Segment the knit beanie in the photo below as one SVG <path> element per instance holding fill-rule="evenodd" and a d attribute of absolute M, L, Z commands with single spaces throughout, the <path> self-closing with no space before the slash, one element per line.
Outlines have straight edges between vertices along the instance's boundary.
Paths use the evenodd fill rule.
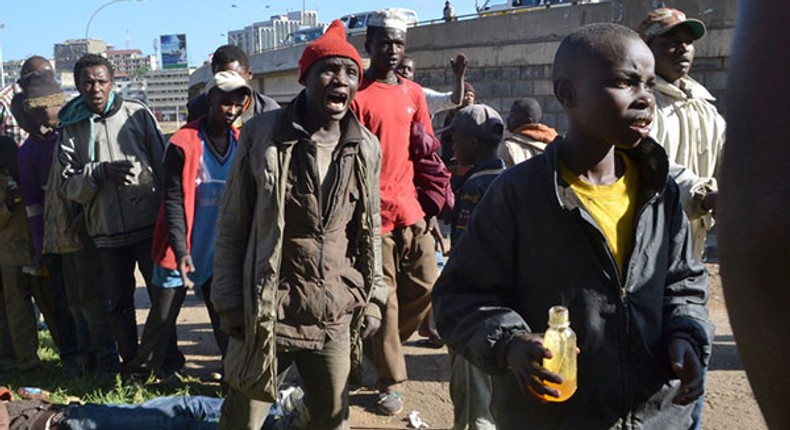
<path fill-rule="evenodd" d="M 473 85 L 467 81 L 465 81 L 464 84 L 464 93 L 469 93 L 476 94 L 475 91 L 475 89 Z"/>
<path fill-rule="evenodd" d="M 308 71 L 313 64 L 321 58 L 337 56 L 352 59 L 358 66 L 361 74 L 364 70 L 362 64 L 361 58 L 356 48 L 346 40 L 345 28 L 340 20 L 334 20 L 324 34 L 306 47 L 298 63 L 299 71 L 298 82 L 303 83 Z"/>
<path fill-rule="evenodd" d="M 48 70 L 41 72 L 33 73 L 26 78 L 24 105 L 25 110 L 31 110 L 37 108 L 60 107 L 65 103 L 65 95 L 59 84 L 56 82 L 53 71 Z"/>

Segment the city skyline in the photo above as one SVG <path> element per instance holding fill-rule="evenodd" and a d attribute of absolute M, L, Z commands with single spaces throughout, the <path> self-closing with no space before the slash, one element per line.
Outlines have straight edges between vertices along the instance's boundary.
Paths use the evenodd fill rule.
<path fill-rule="evenodd" d="M 37 3 L 37 7 L 48 8 L 48 13 L 36 15 L 36 30 L 24 19 L 30 15 L 18 2 L 10 6 L 0 18 L 5 27 L 0 31 L 3 61 L 22 60 L 34 54 L 52 58 L 54 45 L 70 39 L 84 39 L 87 30 L 90 38 L 101 39 L 115 49 L 140 49 L 145 55 L 154 54 L 154 41 L 167 34 L 186 34 L 189 67 L 199 67 L 219 45 L 226 44 L 228 31 L 243 29 L 252 23 L 269 20 L 271 16 L 301 10 L 303 5 L 309 10 L 317 10 L 319 22 L 326 23 L 347 14 L 392 7 L 403 7 L 415 9 L 421 21 L 441 18 L 444 0 L 351 1 L 340 4 L 333 2 L 288 0 L 275 1 L 233 0 L 197 0 L 188 2 L 169 0 L 117 0 L 112 4 L 106 0 L 77 0 L 66 3 L 54 0 L 45 0 Z M 475 13 L 474 0 L 453 1 L 457 15 Z"/>

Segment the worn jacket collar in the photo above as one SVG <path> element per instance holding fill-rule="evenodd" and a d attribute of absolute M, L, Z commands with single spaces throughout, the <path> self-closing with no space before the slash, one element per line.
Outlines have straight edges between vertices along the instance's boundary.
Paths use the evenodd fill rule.
<path fill-rule="evenodd" d="M 303 89 L 291 104 L 282 110 L 280 114 L 280 119 L 277 123 L 273 135 L 273 139 L 280 144 L 293 145 L 300 139 L 310 139 L 310 135 L 301 124 L 301 120 L 299 114 L 301 107 L 306 101 L 306 93 Z M 341 121 L 341 137 L 339 142 L 341 145 L 350 142 L 357 142 L 363 139 L 362 125 L 360 124 L 352 110 L 348 109 L 347 113 Z"/>
<path fill-rule="evenodd" d="M 668 178 L 669 164 L 666 153 L 662 147 L 652 138 L 647 137 L 635 148 L 622 152 L 634 161 L 635 165 L 639 167 L 639 188 L 637 196 L 638 208 L 653 196 L 663 194 Z M 572 210 L 580 207 L 581 203 L 575 193 L 567 182 L 563 180 L 559 170 L 559 149 L 564 141 L 564 137 L 558 137 L 552 144 L 547 146 L 545 154 L 545 160 L 553 175 L 553 184 L 559 205 L 565 209 Z"/>
<path fill-rule="evenodd" d="M 71 125 L 76 124 L 90 118 L 99 119 L 112 116 L 119 111 L 123 103 L 123 97 L 119 94 L 112 93 L 110 108 L 104 114 L 96 114 L 88 108 L 82 96 L 79 96 L 69 102 L 62 108 L 58 114 L 58 118 L 63 125 Z"/>
<path fill-rule="evenodd" d="M 681 87 L 679 87 L 669 82 L 657 74 L 655 90 L 670 98 L 683 100 L 688 99 L 702 99 L 713 102 L 717 99 L 702 85 L 689 76 L 686 76 L 680 79 Z"/>
<path fill-rule="evenodd" d="M 474 176 L 481 172 L 485 172 L 490 171 L 500 173 L 505 170 L 505 165 L 502 159 L 496 158 L 496 159 L 484 161 L 473 166 L 469 169 L 463 177 L 461 184 L 465 183 Z"/>

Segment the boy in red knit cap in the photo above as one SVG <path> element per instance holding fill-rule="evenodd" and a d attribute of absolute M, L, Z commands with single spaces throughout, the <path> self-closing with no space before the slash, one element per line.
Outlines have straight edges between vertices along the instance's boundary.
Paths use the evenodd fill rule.
<path fill-rule="evenodd" d="M 306 88 L 285 108 L 258 115 L 244 125 L 220 207 L 215 248 L 214 282 L 210 297 L 220 318 L 220 327 L 231 336 L 224 361 L 225 379 L 230 388 L 222 409 L 220 429 L 259 429 L 276 395 L 280 378 L 292 363 L 299 369 L 311 429 L 348 429 L 348 400 L 347 385 L 350 369 L 360 357 L 360 339 L 372 336 L 378 329 L 388 290 L 382 282 L 380 248 L 381 222 L 379 188 L 380 147 L 377 138 L 363 126 L 349 109 L 361 79 L 362 64 L 357 50 L 347 42 L 341 21 L 335 21 L 321 38 L 307 46 L 299 62 L 299 80 Z"/>

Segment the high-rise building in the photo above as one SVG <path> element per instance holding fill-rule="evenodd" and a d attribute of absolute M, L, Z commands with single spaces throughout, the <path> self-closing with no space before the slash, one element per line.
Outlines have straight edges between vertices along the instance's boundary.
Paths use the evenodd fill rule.
<path fill-rule="evenodd" d="M 72 72 L 74 65 L 80 57 L 88 53 L 104 54 L 108 48 L 107 44 L 103 40 L 95 39 L 71 39 L 61 43 L 55 44 L 54 48 L 55 66 L 56 70 L 63 72 Z"/>
<path fill-rule="evenodd" d="M 188 99 L 189 78 L 196 68 L 189 68 L 187 69 L 169 69 L 155 70 L 145 74 L 147 101 L 149 107 L 160 121 L 181 121 L 185 119 L 186 115 L 186 106 Z"/>
<path fill-rule="evenodd" d="M 282 46 L 284 40 L 288 34 L 305 27 L 314 27 L 318 25 L 317 15 L 317 11 L 297 11 L 282 15 L 277 15 L 271 16 L 270 20 L 254 23 L 241 30 L 236 30 L 228 31 L 228 43 L 238 46 L 249 54 L 255 54 Z"/>
<path fill-rule="evenodd" d="M 147 104 L 148 104 L 148 100 L 146 86 L 147 82 L 144 76 L 116 76 L 114 80 L 115 87 L 115 91 L 121 95 L 125 99 L 135 99 Z"/>
<path fill-rule="evenodd" d="M 20 72 L 21 67 L 25 60 L 10 60 L 3 62 L 3 66 L 4 80 L 7 85 L 15 81 L 19 78 Z"/>
<path fill-rule="evenodd" d="M 156 56 L 152 55 L 143 55 L 142 51 L 138 49 L 111 50 L 106 51 L 107 57 L 113 65 L 115 69 L 115 73 L 116 77 L 122 77 L 142 75 L 152 70 L 157 70 L 157 65 Z"/>

